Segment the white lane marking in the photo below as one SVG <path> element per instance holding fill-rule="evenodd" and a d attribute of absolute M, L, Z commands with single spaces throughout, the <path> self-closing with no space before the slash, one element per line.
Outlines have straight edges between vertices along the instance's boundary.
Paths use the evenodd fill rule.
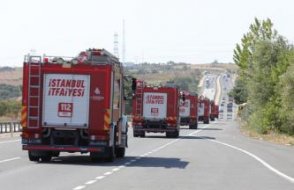
<path fill-rule="evenodd" d="M 120 170 L 120 168 L 115 168 L 111 171 L 115 172 Z"/>
<path fill-rule="evenodd" d="M 257 156 L 252 153 L 249 152 L 245 150 L 235 146 L 225 143 L 215 140 L 210 140 L 210 141 L 226 146 L 231 148 L 242 152 L 253 158 L 259 162 L 271 171 L 275 173 L 281 177 L 287 180 L 292 183 L 294 183 L 294 178 L 287 175 L 281 172 Z"/>
<path fill-rule="evenodd" d="M 95 183 L 97 180 L 91 180 L 87 182 L 84 184 L 89 185 Z"/>
<path fill-rule="evenodd" d="M 100 180 L 106 177 L 104 176 L 98 176 L 94 179 Z"/>
<path fill-rule="evenodd" d="M 74 188 L 72 189 L 74 190 L 80 190 L 85 188 L 87 186 L 78 186 Z"/>
<path fill-rule="evenodd" d="M 110 175 L 114 172 L 105 172 L 104 174 L 105 176 Z"/>
<path fill-rule="evenodd" d="M 18 140 L 14 140 L 4 141 L 0 142 L 0 144 L 5 144 L 9 143 L 20 142 L 21 140 L 19 138 Z"/>
<path fill-rule="evenodd" d="M 132 163 L 137 161 L 148 155 L 158 151 L 170 145 L 175 143 L 181 139 L 183 139 L 184 138 L 180 138 L 173 140 L 168 143 L 165 144 L 160 146 L 160 147 L 155 148 L 155 149 L 141 155 L 136 157 L 136 158 L 131 160 L 116 168 L 112 169 L 112 171 L 110 172 L 106 172 L 102 175 L 104 176 L 97 176 L 95 179 L 95 180 L 91 180 L 87 182 L 86 182 L 84 186 L 79 186 L 74 188 L 73 190 L 78 190 L 82 189 L 86 187 L 85 185 L 90 185 L 96 182 L 97 182 L 97 180 L 101 180 L 117 171 L 118 171 L 123 168 L 127 166 L 132 164 Z M 187 136 L 190 136 L 197 133 L 201 132 L 203 130 L 200 130 L 193 132 Z"/>
<path fill-rule="evenodd" d="M 146 153 L 139 156 L 144 157 L 145 157 L 150 154 Z"/>
<path fill-rule="evenodd" d="M 3 163 L 15 160 L 22 159 L 19 157 L 15 157 L 13 158 L 2 160 L 0 160 L 0 163 Z"/>

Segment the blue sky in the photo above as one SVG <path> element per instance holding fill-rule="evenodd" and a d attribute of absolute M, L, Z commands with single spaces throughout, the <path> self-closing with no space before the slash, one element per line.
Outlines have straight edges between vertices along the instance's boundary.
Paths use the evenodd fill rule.
<path fill-rule="evenodd" d="M 1 25 L 0 36 L 0 66 L 22 66 L 23 56 L 33 50 L 40 54 L 74 56 L 83 50 L 91 47 L 104 48 L 113 52 L 113 36 L 116 31 L 119 35 L 119 48 L 121 57 L 122 33 L 122 21 L 125 20 L 126 42 L 126 61 L 140 62 L 144 61 L 151 62 L 165 62 L 172 60 L 177 62 L 200 63 L 209 63 L 215 60 L 222 62 L 232 62 L 233 51 L 235 44 L 239 42 L 243 34 L 247 32 L 255 17 L 262 19 L 270 18 L 274 24 L 274 28 L 292 43 L 294 39 L 293 10 L 294 4 L 292 0 L 249 0 L 243 1 L 229 0 L 136 0 L 26 0 L 1 0 L 0 5 L 0 21 Z"/>

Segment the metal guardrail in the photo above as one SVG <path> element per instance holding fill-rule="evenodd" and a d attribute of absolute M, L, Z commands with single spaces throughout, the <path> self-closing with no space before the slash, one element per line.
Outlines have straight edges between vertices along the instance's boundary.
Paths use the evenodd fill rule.
<path fill-rule="evenodd" d="M 20 122 L 0 122 L 0 134 L 5 133 L 21 132 L 22 128 L 22 125 L 21 127 Z"/>

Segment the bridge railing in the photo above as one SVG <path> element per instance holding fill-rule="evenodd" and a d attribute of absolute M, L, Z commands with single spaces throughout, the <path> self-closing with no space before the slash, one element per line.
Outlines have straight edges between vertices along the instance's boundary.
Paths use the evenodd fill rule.
<path fill-rule="evenodd" d="M 0 134 L 5 133 L 21 132 L 22 128 L 20 124 L 21 123 L 16 121 L 14 122 L 0 122 Z"/>

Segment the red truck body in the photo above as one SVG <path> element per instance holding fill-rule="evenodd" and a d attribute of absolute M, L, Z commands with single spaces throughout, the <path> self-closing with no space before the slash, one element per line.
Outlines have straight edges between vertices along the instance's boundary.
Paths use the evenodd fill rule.
<path fill-rule="evenodd" d="M 203 121 L 204 124 L 209 124 L 210 114 L 211 110 L 210 105 L 210 100 L 208 98 L 204 98 L 202 95 L 199 99 L 198 108 L 198 117 L 199 121 Z"/>
<path fill-rule="evenodd" d="M 180 128 L 179 125 L 180 121 L 179 112 L 179 97 L 180 97 L 178 88 L 174 87 L 149 87 L 145 85 L 143 81 L 137 80 L 137 87 L 133 99 L 133 118 L 132 122 L 133 130 L 134 137 L 145 137 L 146 132 L 156 132 L 164 133 L 165 131 L 167 137 L 178 137 Z"/>
<path fill-rule="evenodd" d="M 127 146 L 127 119 L 124 115 L 123 88 L 123 68 L 118 59 L 103 49 L 90 49 L 83 53 L 84 57 L 68 58 L 45 56 L 26 56 L 23 68 L 23 88 L 22 111 L 22 119 L 21 123 L 23 128 L 22 135 L 23 150 L 28 150 L 29 158 L 32 161 L 49 161 L 52 156 L 58 156 L 60 152 L 77 152 L 86 153 L 90 152 L 90 156 L 93 161 L 104 158 L 111 162 L 116 157 L 123 157 Z"/>
<path fill-rule="evenodd" d="M 182 91 L 182 96 L 183 94 L 185 98 L 185 101 L 181 99 L 180 104 L 179 113 L 180 111 L 180 121 L 181 125 L 189 125 L 189 128 L 192 129 L 197 129 L 198 127 L 198 95 L 194 95 L 186 91 Z"/>
<path fill-rule="evenodd" d="M 214 103 L 216 102 L 212 101 L 211 104 L 211 110 L 210 117 L 211 121 L 214 121 L 216 117 L 217 119 L 219 115 L 219 106 Z"/>

